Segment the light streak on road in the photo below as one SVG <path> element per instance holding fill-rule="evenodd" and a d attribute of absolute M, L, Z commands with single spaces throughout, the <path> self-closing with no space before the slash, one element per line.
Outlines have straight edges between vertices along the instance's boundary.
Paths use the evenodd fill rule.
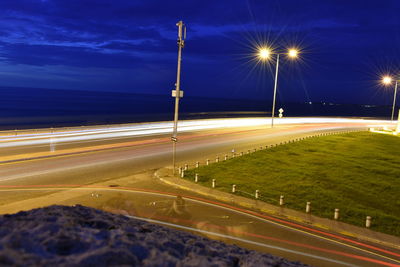
<path fill-rule="evenodd" d="M 172 130 L 172 122 L 154 122 L 150 123 L 132 124 L 131 126 L 115 127 L 105 127 L 87 130 L 74 130 L 61 132 L 45 133 L 29 134 L 14 136 L 0 134 L 0 148 L 33 145 L 38 145 L 49 144 L 50 140 L 54 143 L 74 142 L 101 139 L 108 139 L 130 137 L 138 137 L 156 135 L 169 134 Z M 186 121 L 181 121 L 179 126 L 180 132 L 185 132 L 206 130 L 241 127 L 261 127 L 268 124 L 269 119 L 261 118 L 238 118 L 236 119 L 214 119 Z M 334 125 L 340 123 L 359 124 L 365 127 L 381 127 L 384 125 L 391 125 L 389 121 L 381 120 L 348 119 L 338 118 L 285 118 L 276 120 L 276 125 L 311 124 L 325 123 Z"/>
<path fill-rule="evenodd" d="M 184 226 L 177 224 L 167 222 L 143 217 L 133 216 L 128 215 L 127 217 L 143 220 L 148 221 L 146 222 L 154 223 L 171 227 L 188 231 L 197 232 L 202 234 L 220 237 L 254 245 L 271 249 L 287 252 L 304 256 L 321 260 L 343 265 L 350 266 L 356 266 L 358 265 L 349 264 L 345 262 L 332 259 L 298 251 L 277 246 L 271 245 L 266 244 L 238 237 L 223 234 L 204 230 L 191 227 Z"/>

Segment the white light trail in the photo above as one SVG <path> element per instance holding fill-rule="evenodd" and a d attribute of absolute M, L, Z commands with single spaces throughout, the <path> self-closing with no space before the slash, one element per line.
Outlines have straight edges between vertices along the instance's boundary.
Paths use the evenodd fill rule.
<path fill-rule="evenodd" d="M 105 126 L 93 129 L 81 129 L 77 128 L 69 131 L 57 132 L 33 133 L 15 136 L 5 135 L 0 132 L 0 148 L 33 145 L 39 145 L 48 144 L 50 138 L 55 142 L 59 143 L 68 142 L 86 141 L 102 139 L 108 139 L 128 137 L 133 137 L 168 134 L 172 133 L 172 122 L 153 122 L 149 123 L 144 123 L 120 126 L 110 127 Z M 243 127 L 262 127 L 270 124 L 270 118 L 233 118 L 231 119 L 211 119 L 183 121 L 179 121 L 179 131 L 184 132 L 217 129 Z M 366 127 L 378 127 L 384 125 L 391 125 L 390 121 L 380 120 L 349 119 L 339 118 L 283 118 L 275 120 L 277 125 L 312 124 L 325 123 L 329 124 L 342 123 L 361 124 Z"/>

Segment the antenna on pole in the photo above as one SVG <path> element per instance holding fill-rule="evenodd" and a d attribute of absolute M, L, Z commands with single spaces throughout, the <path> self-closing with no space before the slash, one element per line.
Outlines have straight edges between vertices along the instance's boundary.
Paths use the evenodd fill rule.
<path fill-rule="evenodd" d="M 181 69 L 182 51 L 186 37 L 186 28 L 183 22 L 184 21 L 179 21 L 176 25 L 178 28 L 178 38 L 177 42 L 178 46 L 178 54 L 177 73 L 177 77 L 174 90 L 172 90 L 172 95 L 175 99 L 175 107 L 174 118 L 173 133 L 171 139 L 173 143 L 173 174 L 175 174 L 176 162 L 176 144 L 178 140 L 177 137 L 178 118 L 179 110 L 179 101 L 183 96 L 183 92 L 180 88 L 180 75 Z"/>

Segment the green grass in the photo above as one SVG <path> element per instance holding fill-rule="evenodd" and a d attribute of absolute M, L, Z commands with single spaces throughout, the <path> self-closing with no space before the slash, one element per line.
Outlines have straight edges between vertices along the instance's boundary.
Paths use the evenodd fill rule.
<path fill-rule="evenodd" d="M 313 214 L 321 217 L 332 218 L 334 209 L 340 208 L 340 220 L 349 223 L 360 226 L 364 226 L 366 216 L 372 216 L 372 229 L 394 235 L 400 236 L 400 137 L 362 132 L 311 138 L 261 151 L 191 170 L 186 173 L 186 178 L 193 181 L 194 173 L 199 173 L 199 183 L 210 187 L 212 178 L 217 180 L 217 189 L 230 192 L 232 184 L 236 184 L 238 190 L 250 193 L 254 193 L 257 188 L 260 192 L 263 201 L 278 205 L 280 195 L 285 195 L 285 206 L 297 210 L 304 211 L 306 202 L 311 201 Z"/>

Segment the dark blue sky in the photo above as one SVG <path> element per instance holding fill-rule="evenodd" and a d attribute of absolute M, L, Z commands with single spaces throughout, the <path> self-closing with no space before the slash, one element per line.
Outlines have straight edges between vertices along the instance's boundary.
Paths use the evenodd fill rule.
<path fill-rule="evenodd" d="M 267 43 L 282 48 L 297 45 L 301 50 L 301 60 L 294 62 L 282 59 L 278 87 L 278 100 L 283 101 L 321 101 L 345 103 L 364 103 L 389 104 L 393 92 L 378 85 L 379 75 L 389 71 L 394 72 L 400 70 L 400 0 L 220 0 L 216 1 L 112 0 L 1 0 L 0 5 L 0 86 L 28 87 L 161 94 L 170 94 L 176 77 L 177 33 L 176 22 L 181 19 L 187 24 L 187 35 L 186 46 L 183 52 L 182 85 L 186 95 L 199 96 L 268 99 L 272 98 L 274 63 L 268 67 L 259 65 L 252 57 L 256 44 Z"/>

